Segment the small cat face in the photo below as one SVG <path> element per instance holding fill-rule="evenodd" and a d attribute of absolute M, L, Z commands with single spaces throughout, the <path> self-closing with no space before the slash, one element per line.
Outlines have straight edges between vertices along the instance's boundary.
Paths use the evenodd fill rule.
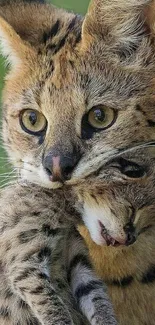
<path fill-rule="evenodd" d="M 155 121 L 154 70 L 155 70 L 153 22 L 149 15 L 150 10 L 155 10 L 150 1 L 134 1 L 134 3 L 126 1 L 111 1 L 93 0 L 85 19 L 49 5 L 41 4 L 23 4 L 4 6 L 0 8 L 0 38 L 2 46 L 2 52 L 11 64 L 11 69 L 7 76 L 3 97 L 4 108 L 3 135 L 7 151 L 14 166 L 19 169 L 21 177 L 44 187 L 52 188 L 61 186 L 65 183 L 75 184 L 88 176 L 110 159 L 111 155 L 136 143 L 141 143 L 155 139 L 154 125 Z"/>
<path fill-rule="evenodd" d="M 86 181 L 75 187 L 79 203 L 78 208 L 81 212 L 85 223 L 93 240 L 99 245 L 110 245 L 114 246 L 127 245 L 127 246 L 132 244 L 137 240 L 142 244 L 144 236 L 151 234 L 155 226 L 155 214 L 154 210 L 155 204 L 155 147 L 146 147 L 141 149 L 135 148 L 130 149 L 119 155 L 116 155 L 110 162 L 99 169 L 95 174 L 88 177 Z"/>

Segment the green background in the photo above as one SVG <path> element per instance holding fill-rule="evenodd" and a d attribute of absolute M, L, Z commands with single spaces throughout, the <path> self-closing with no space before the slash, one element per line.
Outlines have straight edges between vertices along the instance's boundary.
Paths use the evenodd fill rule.
<path fill-rule="evenodd" d="M 68 10 L 74 11 L 75 13 L 79 13 L 83 14 L 86 12 L 89 2 L 89 0 L 51 0 L 52 4 L 56 5 L 56 6 L 64 8 Z M 1 141 L 0 143 L 0 185 L 3 186 L 3 184 L 9 180 L 11 176 L 11 174 L 6 175 L 5 173 L 11 170 L 9 167 L 7 159 L 5 154 L 5 150 L 4 152 Z M 3 82 L 5 74 L 5 71 L 3 59 L 0 56 L 0 99 L 1 97 L 1 91 L 3 87 Z"/>

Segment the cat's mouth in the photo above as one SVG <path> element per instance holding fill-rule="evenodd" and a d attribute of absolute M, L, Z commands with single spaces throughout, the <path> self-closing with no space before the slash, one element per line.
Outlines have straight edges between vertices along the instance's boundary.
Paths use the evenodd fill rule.
<path fill-rule="evenodd" d="M 110 246 L 117 247 L 121 245 L 126 245 L 126 240 L 121 239 L 117 239 L 117 240 L 110 235 L 108 231 L 102 223 L 101 221 L 98 221 L 100 226 L 101 231 L 101 235 L 105 241 L 107 246 Z"/>

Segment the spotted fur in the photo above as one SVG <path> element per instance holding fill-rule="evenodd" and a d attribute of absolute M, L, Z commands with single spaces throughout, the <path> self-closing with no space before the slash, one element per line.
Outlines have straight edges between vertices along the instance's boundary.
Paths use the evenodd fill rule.
<path fill-rule="evenodd" d="M 0 324 L 5 325 L 27 324 L 40 325 L 59 324 L 63 325 L 72 324 L 90 324 L 94 325 L 101 324 L 116 324 L 111 304 L 104 285 L 94 274 L 89 260 L 87 250 L 81 237 L 74 226 L 78 220 L 78 216 L 74 211 L 74 219 L 73 216 L 73 209 L 67 199 L 66 194 L 62 191 L 52 193 L 34 186 L 25 186 L 21 184 L 15 184 L 2 191 L 0 199 L 0 272 L 1 276 L 0 293 Z M 78 310 L 78 306 L 81 313 Z"/>

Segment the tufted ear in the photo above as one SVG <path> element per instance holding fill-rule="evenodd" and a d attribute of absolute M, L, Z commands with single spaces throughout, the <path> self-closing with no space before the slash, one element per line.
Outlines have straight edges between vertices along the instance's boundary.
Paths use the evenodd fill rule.
<path fill-rule="evenodd" d="M 143 38 L 149 34 L 154 32 L 155 28 L 155 0 L 92 0 L 91 2 L 83 24 L 82 34 L 83 40 L 83 46 L 86 48 L 90 46 L 90 44 L 98 40 L 102 41 L 109 46 L 112 46 L 112 49 L 116 51 L 124 51 L 128 50 L 129 52 L 136 48 L 139 43 Z"/>
<path fill-rule="evenodd" d="M 56 19 L 54 13 L 56 9 L 50 5 L 44 3 L 44 0 L 0 0 L 0 38 L 1 52 L 3 56 L 7 57 L 9 63 L 10 63 L 14 66 L 20 65 L 18 64 L 25 59 L 30 55 L 34 54 L 37 48 L 44 40 L 44 35 L 50 31 L 55 19 Z"/>
<path fill-rule="evenodd" d="M 7 59 L 8 63 L 15 67 L 20 66 L 22 62 L 28 58 L 33 52 L 23 41 L 20 37 L 10 25 L 1 17 L 0 18 L 0 45 L 1 45 L 0 49 L 3 56 Z"/>
<path fill-rule="evenodd" d="M 27 42 L 32 46 L 36 47 L 44 41 L 44 37 L 45 33 L 50 31 L 52 26 L 56 21 L 61 14 L 62 10 L 58 9 L 51 5 L 46 3 L 42 0 L 6 0 L 6 4 L 2 4 L 4 0 L 0 0 L 0 16 L 8 22 L 20 37 L 23 40 Z"/>

